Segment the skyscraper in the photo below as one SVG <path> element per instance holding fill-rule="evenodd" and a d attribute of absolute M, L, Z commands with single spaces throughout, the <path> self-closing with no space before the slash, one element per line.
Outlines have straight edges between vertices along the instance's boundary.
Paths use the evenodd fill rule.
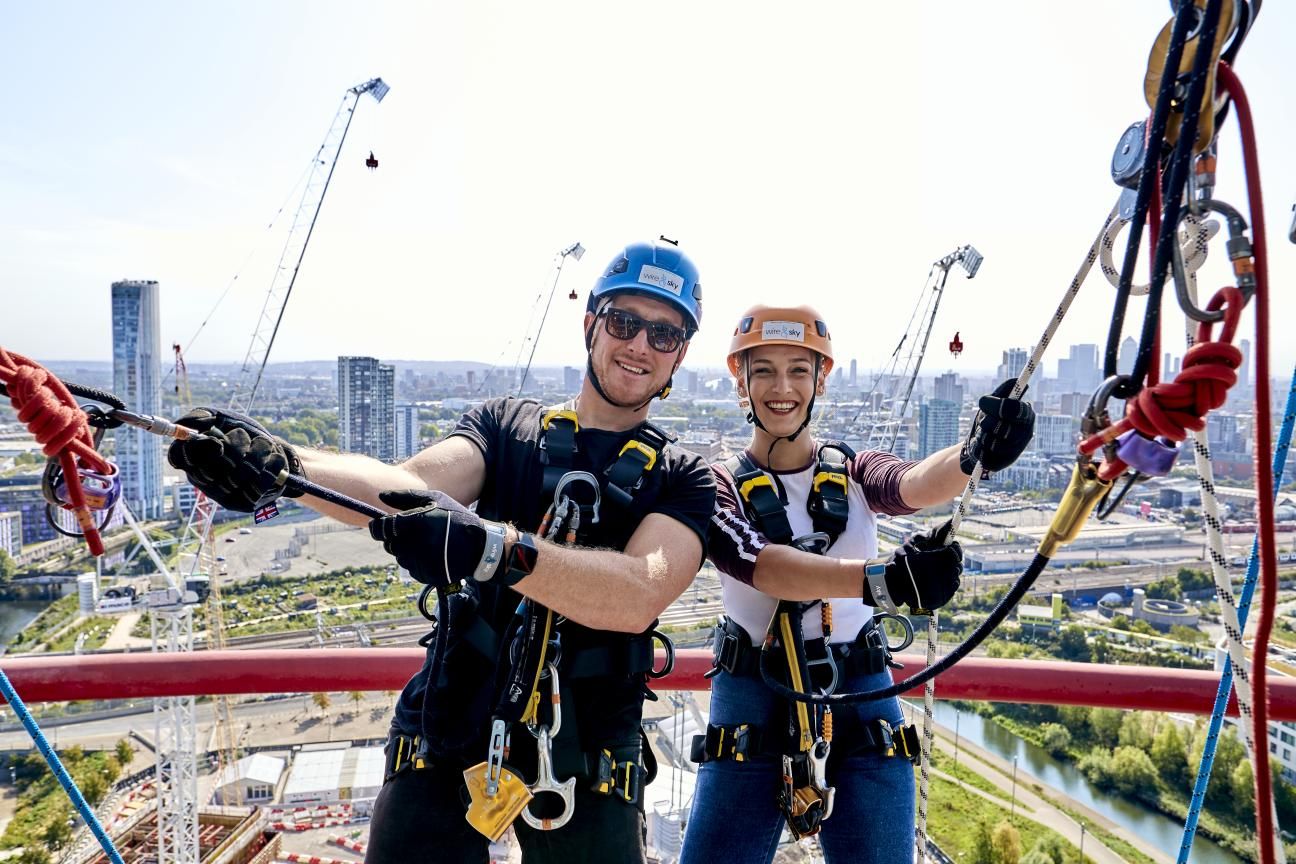
<path fill-rule="evenodd" d="M 1127 336 L 1121 343 L 1118 355 L 1118 372 L 1121 374 L 1130 374 L 1134 368 L 1138 351 L 1138 344 L 1133 337 Z"/>
<path fill-rule="evenodd" d="M 394 454 L 394 460 L 401 461 L 409 458 L 419 450 L 420 440 L 419 418 L 417 405 L 411 404 L 400 404 L 395 406 L 395 416 L 394 431 L 395 435 Z"/>
<path fill-rule="evenodd" d="M 949 401 L 961 407 L 963 400 L 963 388 L 959 383 L 957 373 L 949 372 L 936 377 L 934 383 L 934 397 L 939 400 Z"/>
<path fill-rule="evenodd" d="M 1017 379 L 1025 367 L 1029 356 L 1026 349 L 1014 348 L 1002 352 L 1003 361 L 998 368 L 997 373 L 998 380 Z"/>
<path fill-rule="evenodd" d="M 960 406 L 952 401 L 941 399 L 932 399 L 921 404 L 919 412 L 919 458 L 924 458 L 929 455 L 959 442 L 959 430 L 958 426 Z"/>
<path fill-rule="evenodd" d="M 134 412 L 150 415 L 161 415 L 160 364 L 159 284 L 155 281 L 124 280 L 111 284 L 111 314 L 113 345 L 113 390 Z M 162 473 L 164 440 L 141 429 L 123 426 L 113 431 L 116 450 L 116 461 L 122 476 L 122 494 L 136 516 L 141 519 L 158 519 L 164 516 L 163 478 Z"/>
<path fill-rule="evenodd" d="M 339 448 L 342 452 L 362 453 L 384 461 L 396 459 L 395 443 L 394 366 L 379 364 L 377 358 L 338 356 Z"/>
<path fill-rule="evenodd" d="M 849 382 L 849 386 L 853 388 L 857 387 L 857 359 L 852 358 L 850 362 Z"/>

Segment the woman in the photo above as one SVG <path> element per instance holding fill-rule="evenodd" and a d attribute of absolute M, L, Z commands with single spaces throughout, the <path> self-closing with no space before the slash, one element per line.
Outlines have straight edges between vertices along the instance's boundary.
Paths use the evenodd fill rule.
<path fill-rule="evenodd" d="M 888 558 L 878 558 L 875 514 L 900 515 L 949 500 L 960 492 L 979 459 L 988 471 L 1011 465 L 1030 441 L 1035 416 L 1028 403 L 1006 398 L 1005 387 L 983 399 L 969 439 L 913 463 L 875 450 L 856 455 L 842 444 L 818 442 L 807 430 L 816 396 L 822 395 L 833 361 L 830 333 L 822 317 L 810 307 L 782 308 L 755 306 L 739 320 L 727 360 L 753 431 L 746 453 L 713 467 L 717 478 L 717 507 L 709 533 L 709 556 L 721 573 L 726 616 L 717 630 L 708 734 L 694 738 L 693 759 L 702 763 L 683 849 L 683 864 L 713 864 L 714 860 L 768 864 L 785 825 L 795 837 L 818 834 L 828 862 L 910 862 L 913 858 L 915 731 L 904 726 L 897 698 L 836 707 L 832 712 L 781 698 L 762 681 L 760 645 L 771 631 L 766 671 L 795 689 L 814 692 L 871 690 L 891 684 L 885 638 L 873 620 L 873 605 L 893 615 L 900 603 L 923 611 L 942 607 L 958 588 L 962 554 L 957 543 L 946 545 L 949 523 L 933 534 L 916 536 Z"/>

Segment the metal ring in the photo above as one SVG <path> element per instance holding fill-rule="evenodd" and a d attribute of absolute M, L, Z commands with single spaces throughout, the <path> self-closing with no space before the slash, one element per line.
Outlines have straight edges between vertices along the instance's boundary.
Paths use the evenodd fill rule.
<path fill-rule="evenodd" d="M 666 657 L 662 670 L 650 668 L 646 675 L 651 679 L 660 679 L 670 674 L 673 670 L 675 663 L 675 651 L 673 643 L 666 635 L 655 628 L 650 634 L 650 640 L 660 640 L 666 653 Z"/>
<path fill-rule="evenodd" d="M 590 524 L 597 524 L 599 520 L 599 515 L 601 504 L 601 488 L 597 477 L 588 471 L 577 470 L 567 472 L 561 476 L 554 490 L 554 503 L 558 502 L 565 497 L 564 492 L 566 486 L 578 480 L 587 482 L 594 491 L 593 516 Z M 579 502 L 571 501 L 575 506 L 580 507 Z"/>
<path fill-rule="evenodd" d="M 874 620 L 878 630 L 882 635 L 888 653 L 896 653 L 910 646 L 914 640 L 914 630 L 911 621 L 905 616 L 886 613 L 876 613 Z M 898 622 L 904 632 L 904 640 L 898 645 L 892 645 L 882 623 L 879 619 L 892 619 Z"/>

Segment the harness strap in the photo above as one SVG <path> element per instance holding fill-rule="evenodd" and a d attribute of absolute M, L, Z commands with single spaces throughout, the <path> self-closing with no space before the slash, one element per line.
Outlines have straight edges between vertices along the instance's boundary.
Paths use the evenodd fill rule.
<path fill-rule="evenodd" d="M 750 724 L 708 724 L 705 734 L 693 736 L 690 761 L 698 764 L 728 759 L 742 763 L 760 757 L 781 758 L 784 754 L 780 734 L 767 734 L 763 727 Z M 918 727 L 911 724 L 896 726 L 879 717 L 859 727 L 857 739 L 850 750 L 840 753 L 841 757 L 878 753 L 887 758 L 900 756 L 916 764 L 920 754 Z"/>
<path fill-rule="evenodd" d="M 847 463 L 856 456 L 854 451 L 842 442 L 826 442 L 818 449 L 816 470 L 812 482 L 811 493 L 807 501 L 807 508 L 812 518 L 815 530 L 826 534 L 830 537 L 829 547 L 847 527 L 849 513 Z"/>
<path fill-rule="evenodd" d="M 629 676 L 647 673 L 653 669 L 654 659 L 654 639 L 648 635 L 634 635 L 620 644 L 585 647 L 571 654 L 571 659 L 560 666 L 565 678 L 570 679 Z"/>
<path fill-rule="evenodd" d="M 877 674 L 888 668 L 889 653 L 883 633 L 871 618 L 860 631 L 852 643 L 834 643 L 825 645 L 824 639 L 809 639 L 804 642 L 807 659 L 826 658 L 830 653 L 840 676 Z M 739 677 L 759 677 L 760 649 L 752 644 L 745 630 L 739 624 L 723 616 L 714 631 L 713 648 L 713 667 Z M 822 683 L 815 678 L 821 664 L 812 663 L 811 676 L 816 685 Z"/>
<path fill-rule="evenodd" d="M 649 422 L 644 421 L 634 433 L 634 437 L 623 446 L 617 458 L 605 472 L 606 482 L 604 494 L 622 508 L 630 508 L 634 494 L 641 486 L 644 478 L 656 465 L 660 454 L 668 444 L 675 440 L 673 436 Z"/>
<path fill-rule="evenodd" d="M 724 462 L 726 469 L 733 478 L 735 486 L 757 528 L 773 543 L 785 545 L 791 542 L 794 536 L 781 496 L 769 474 L 762 469 L 744 452 Z"/>

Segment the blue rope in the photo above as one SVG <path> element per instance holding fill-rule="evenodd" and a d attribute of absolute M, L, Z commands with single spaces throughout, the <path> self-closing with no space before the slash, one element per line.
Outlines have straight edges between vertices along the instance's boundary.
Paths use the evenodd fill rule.
<path fill-rule="evenodd" d="M 124 864 L 123 860 L 74 781 L 68 773 L 55 751 L 50 745 L 26 706 L 18 695 L 4 671 L 0 668 L 0 693 L 13 709 L 84 821 L 90 829 L 113 864 Z"/>
<path fill-rule="evenodd" d="M 1233 670 L 1230 658 L 1226 657 L 1203 752 L 1199 764 L 1178 858 L 1178 864 L 1187 864 L 1198 823 L 1212 769 L 1223 718 L 1232 686 Z M 1280 487 L 1296 420 L 1296 370 L 1294 370 L 1285 408 L 1285 413 L 1273 456 L 1274 492 L 1276 496 Z M 1246 574 L 1237 609 L 1240 628 L 1244 629 L 1259 571 L 1258 537 L 1257 533 L 1248 560 Z M 1254 742 L 1255 751 L 1252 758 L 1268 758 L 1267 739 Z M 1255 693 L 1254 699 L 1266 698 L 1263 693 Z M 1258 662 L 1265 662 L 1265 658 L 1258 658 Z M 1258 387 L 1267 383 L 1257 382 Z"/>

